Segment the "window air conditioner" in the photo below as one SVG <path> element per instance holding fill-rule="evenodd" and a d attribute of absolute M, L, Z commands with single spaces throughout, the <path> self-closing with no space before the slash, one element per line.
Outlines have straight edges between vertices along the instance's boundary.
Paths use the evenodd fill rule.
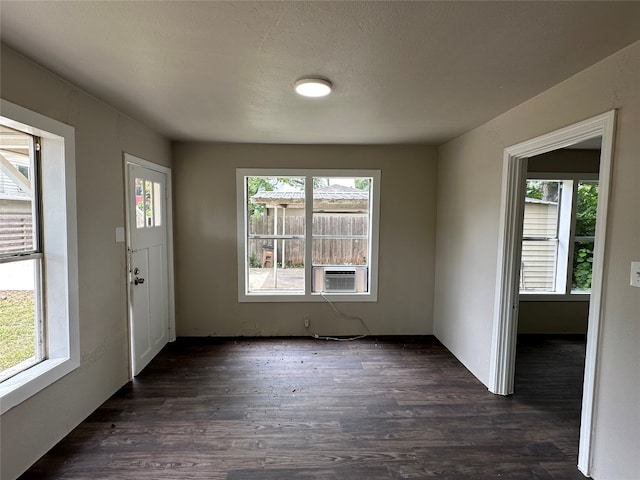
<path fill-rule="evenodd" d="M 313 292 L 338 293 L 361 293 L 367 291 L 367 267 L 361 266 L 321 266 L 317 267 L 313 267 Z"/>

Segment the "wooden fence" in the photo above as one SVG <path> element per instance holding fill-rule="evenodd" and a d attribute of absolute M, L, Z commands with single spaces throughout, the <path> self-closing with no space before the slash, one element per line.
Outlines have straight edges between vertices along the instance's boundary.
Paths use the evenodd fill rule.
<path fill-rule="evenodd" d="M 368 219 L 366 215 L 346 215 L 320 215 L 314 216 L 313 227 L 312 260 L 314 265 L 363 265 L 367 263 L 368 245 Z M 282 253 L 284 248 L 284 265 L 290 267 L 300 266 L 304 264 L 304 239 L 277 240 L 270 239 L 253 240 L 248 242 L 249 249 L 248 253 L 251 265 L 255 267 L 264 265 L 265 255 L 277 245 L 278 264 L 282 265 Z M 272 215 L 249 219 L 249 232 L 253 234 L 272 235 L 274 231 L 274 223 Z M 305 218 L 301 216 L 293 216 L 284 218 L 284 235 L 303 235 Z M 283 218 L 278 218 L 277 234 L 283 234 Z M 326 235 L 351 237 L 353 238 L 321 238 Z"/>
<path fill-rule="evenodd" d="M 0 253 L 15 253 L 27 250 L 33 250 L 33 224 L 31 215 L 19 214 L 0 214 Z"/>

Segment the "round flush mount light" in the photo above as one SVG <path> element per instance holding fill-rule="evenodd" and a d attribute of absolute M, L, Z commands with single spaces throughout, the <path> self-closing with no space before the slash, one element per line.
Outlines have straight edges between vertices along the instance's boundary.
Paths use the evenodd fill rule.
<path fill-rule="evenodd" d="M 323 97 L 329 95 L 332 90 L 332 83 L 326 79 L 318 77 L 306 77 L 298 80 L 294 85 L 296 92 L 300 95 L 308 97 Z"/>

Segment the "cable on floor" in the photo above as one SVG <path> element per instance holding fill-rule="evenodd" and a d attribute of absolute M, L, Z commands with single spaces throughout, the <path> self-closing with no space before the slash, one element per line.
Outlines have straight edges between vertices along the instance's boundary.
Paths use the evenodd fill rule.
<path fill-rule="evenodd" d="M 361 317 L 349 315 L 343 312 L 331 301 L 325 296 L 323 292 L 319 292 L 325 301 L 326 300 L 332 309 L 336 318 L 347 320 L 356 320 L 360 322 L 363 326 L 366 332 L 365 334 L 359 335 L 352 337 L 341 338 L 341 337 L 322 336 L 315 334 L 310 331 L 310 327 L 306 327 L 310 335 L 314 338 L 323 340 L 342 341 L 352 341 L 361 339 L 367 337 L 370 333 L 369 329 L 365 322 Z"/>

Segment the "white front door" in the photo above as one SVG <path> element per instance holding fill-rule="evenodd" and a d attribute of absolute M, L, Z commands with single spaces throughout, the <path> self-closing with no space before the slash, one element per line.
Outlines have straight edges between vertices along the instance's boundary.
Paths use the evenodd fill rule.
<path fill-rule="evenodd" d="M 138 165 L 127 159 L 127 196 L 129 244 L 129 308 L 131 339 L 132 373 L 136 375 L 154 358 L 169 340 L 169 302 L 167 248 L 167 213 L 166 174 Z"/>

